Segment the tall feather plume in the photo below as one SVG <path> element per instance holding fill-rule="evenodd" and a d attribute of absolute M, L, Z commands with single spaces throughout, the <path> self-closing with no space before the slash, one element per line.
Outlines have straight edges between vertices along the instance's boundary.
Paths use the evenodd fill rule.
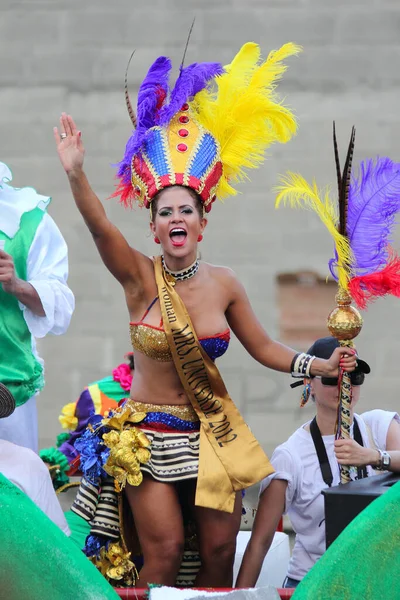
<path fill-rule="evenodd" d="M 263 162 L 266 149 L 274 142 L 286 143 L 296 131 L 296 121 L 291 111 L 282 104 L 275 91 L 276 84 L 287 68 L 282 61 L 288 57 L 299 53 L 301 48 L 291 43 L 286 44 L 276 51 L 270 53 L 266 61 L 260 64 L 260 49 L 256 43 L 247 43 L 241 49 L 231 63 L 225 69 L 225 73 L 215 78 L 216 89 L 207 88 L 197 94 L 190 104 L 192 112 L 198 122 L 206 128 L 219 141 L 221 158 L 223 165 L 223 173 L 216 193 L 220 199 L 237 193 L 231 184 L 246 179 L 246 169 L 256 168 Z"/>
<path fill-rule="evenodd" d="M 375 162 L 371 160 L 360 163 L 358 177 L 353 178 L 350 185 L 347 218 L 347 235 L 352 252 L 351 275 L 349 291 L 359 308 L 366 308 L 368 303 L 378 297 L 388 294 L 398 296 L 400 292 L 400 259 L 390 246 L 392 242 L 390 238 L 395 224 L 397 214 L 400 213 L 400 164 L 395 163 L 388 158 L 378 158 Z M 337 256 L 328 263 L 334 279 L 338 279 L 336 271 Z"/>
<path fill-rule="evenodd" d="M 180 69 L 180 73 L 183 69 L 183 67 L 185 60 L 186 54 L 191 36 L 194 27 L 195 21 L 195 17 L 194 17 L 190 28 L 188 34 L 184 50 L 181 62 Z"/>
<path fill-rule="evenodd" d="M 168 124 L 177 112 L 181 109 L 182 105 L 190 100 L 197 94 L 206 87 L 213 78 L 223 73 L 223 66 L 219 63 L 194 63 L 182 69 L 171 93 L 168 105 L 164 105 L 160 112 L 158 125 L 162 126 Z"/>
<path fill-rule="evenodd" d="M 168 92 L 168 83 L 170 71 L 172 66 L 169 58 L 161 56 L 152 64 L 139 89 L 137 105 L 137 125 L 135 130 L 129 139 L 126 146 L 124 157 L 118 166 L 118 171 L 117 176 L 121 178 L 121 186 L 130 186 L 131 178 L 131 162 L 132 158 L 137 152 L 142 145 L 148 129 L 156 125 L 158 114 Z M 114 195 L 121 195 L 122 191 L 119 186 Z"/>
<path fill-rule="evenodd" d="M 347 235 L 347 221 L 348 203 L 351 174 L 352 160 L 354 151 L 355 129 L 353 125 L 350 140 L 341 182 L 341 186 L 339 194 L 339 232 L 343 235 Z"/>
<path fill-rule="evenodd" d="M 318 189 L 314 180 L 311 186 L 301 175 L 289 172 L 287 175 L 280 178 L 280 185 L 276 186 L 275 191 L 277 192 L 276 203 L 276 208 L 282 203 L 288 203 L 294 208 L 302 208 L 309 209 L 316 213 L 320 219 L 327 228 L 333 239 L 338 258 L 339 274 L 339 285 L 344 289 L 348 288 L 349 274 L 348 265 L 351 264 L 351 252 L 348 239 L 338 231 L 338 221 L 335 204 L 330 198 L 328 189 L 323 195 Z"/>
<path fill-rule="evenodd" d="M 340 165 L 340 161 L 337 142 L 336 133 L 335 122 L 333 122 L 333 138 L 334 152 L 336 171 L 337 176 L 338 192 L 338 198 L 339 198 L 341 194 L 342 184 L 342 175 Z"/>
<path fill-rule="evenodd" d="M 400 163 L 395 163 L 387 157 L 382 157 L 375 161 L 371 160 L 361 162 L 359 169 L 358 177 L 354 178 L 350 187 L 348 221 L 348 236 L 353 250 L 354 260 L 353 270 L 357 276 L 368 274 L 378 271 L 388 263 L 388 247 L 392 242 L 391 238 L 397 215 L 400 211 Z"/>
<path fill-rule="evenodd" d="M 137 124 L 137 121 L 136 116 L 131 104 L 129 95 L 128 84 L 128 73 L 130 64 L 134 54 L 136 50 L 133 50 L 128 62 L 125 73 L 124 87 L 125 95 L 125 99 L 128 112 L 134 128 L 136 128 Z"/>

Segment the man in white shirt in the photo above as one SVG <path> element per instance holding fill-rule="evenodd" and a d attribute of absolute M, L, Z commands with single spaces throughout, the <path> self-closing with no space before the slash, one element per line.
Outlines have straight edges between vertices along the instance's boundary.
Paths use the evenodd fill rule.
<path fill-rule="evenodd" d="M 0 440 L 0 473 L 27 495 L 66 535 L 70 536 L 70 531 L 59 502 L 54 490 L 48 468 L 38 456 L 31 450 L 14 444 L 5 440 Z M 15 400 L 7 388 L 0 382 L 0 421 L 10 416 L 15 411 Z"/>
<path fill-rule="evenodd" d="M 302 426 L 284 443 L 277 447 L 270 460 L 276 471 L 261 482 L 259 505 L 250 541 L 245 553 L 236 585 L 241 588 L 255 585 L 265 556 L 268 550 L 278 523 L 283 513 L 288 513 L 296 535 L 294 548 L 283 587 L 295 587 L 325 551 L 325 519 L 322 489 L 340 484 L 340 464 L 352 465 L 350 473 L 352 479 L 374 475 L 381 464 L 383 452 L 389 463 L 386 469 L 398 472 L 400 468 L 400 418 L 397 413 L 378 409 L 358 415 L 353 413 L 366 375 L 371 371 L 367 362 L 357 358 L 358 366 L 351 374 L 352 387 L 351 426 L 352 440 L 335 440 L 338 398 L 338 378 L 315 377 L 305 381 L 305 391 L 315 401 L 316 417 Z M 330 355 L 338 343 L 335 338 L 327 337 L 317 340 L 309 350 L 310 354 L 323 358 Z M 326 454 L 326 464 L 322 469 L 317 453 L 318 436 Z"/>
<path fill-rule="evenodd" d="M 58 228 L 46 211 L 51 198 L 39 195 L 33 188 L 13 188 L 9 184 L 12 178 L 11 171 L 4 163 L 0 163 L 0 373 L 0 381 L 8 387 L 15 398 L 17 407 L 13 415 L 0 421 L 0 438 L 38 451 L 38 434 L 36 396 L 44 386 L 43 360 L 37 355 L 35 338 L 41 338 L 50 333 L 59 335 L 67 331 L 74 308 L 74 297 L 67 285 L 68 269 L 67 246 Z"/>

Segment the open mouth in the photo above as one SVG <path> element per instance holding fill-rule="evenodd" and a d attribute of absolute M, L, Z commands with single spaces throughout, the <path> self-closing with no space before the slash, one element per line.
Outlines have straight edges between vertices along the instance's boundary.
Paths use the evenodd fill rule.
<path fill-rule="evenodd" d="M 182 246 L 185 242 L 187 237 L 187 233 L 185 229 L 181 228 L 174 228 L 170 231 L 169 235 L 173 245 L 176 246 Z"/>

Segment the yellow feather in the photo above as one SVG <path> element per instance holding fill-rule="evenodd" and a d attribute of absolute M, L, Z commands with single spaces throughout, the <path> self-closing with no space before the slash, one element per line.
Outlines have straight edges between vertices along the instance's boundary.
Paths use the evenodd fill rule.
<path fill-rule="evenodd" d="M 275 92 L 276 83 L 287 68 L 282 62 L 286 57 L 300 53 L 300 47 L 292 43 L 286 44 L 276 51 L 270 53 L 266 61 L 260 64 L 260 49 L 256 43 L 248 43 L 243 46 L 222 75 L 215 78 L 215 89 L 207 88 L 198 93 L 190 104 L 192 113 L 196 120 L 213 135 L 219 144 L 223 171 L 216 193 L 220 199 L 238 192 L 230 185 L 247 178 L 246 170 L 257 167 L 263 162 L 266 149 L 275 142 L 286 143 L 295 132 L 297 125 L 293 113 L 281 103 Z"/>
<path fill-rule="evenodd" d="M 323 195 L 319 190 L 315 182 L 310 185 L 301 175 L 289 172 L 287 175 L 280 178 L 280 184 L 274 188 L 277 193 L 275 206 L 278 208 L 281 203 L 288 203 L 294 208 L 303 208 L 310 209 L 315 212 L 323 223 L 327 228 L 333 238 L 338 258 L 338 272 L 339 286 L 344 289 L 348 289 L 348 283 L 350 276 L 350 266 L 352 263 L 352 254 L 348 239 L 339 233 L 337 229 L 338 219 L 334 202 L 330 198 L 328 189 Z"/>

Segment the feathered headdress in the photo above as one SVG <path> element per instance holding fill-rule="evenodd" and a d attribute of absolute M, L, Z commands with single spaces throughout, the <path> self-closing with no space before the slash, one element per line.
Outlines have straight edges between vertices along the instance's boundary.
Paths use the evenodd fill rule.
<path fill-rule="evenodd" d="M 169 186 L 178 185 L 188 186 L 198 192 L 207 213 L 216 197 L 223 198 L 237 193 L 231 184 L 245 179 L 247 169 L 256 168 L 262 162 L 266 148 L 274 142 L 286 143 L 296 131 L 296 122 L 292 113 L 278 99 L 275 91 L 276 83 L 285 71 L 284 59 L 299 52 L 301 48 L 291 43 L 272 53 L 262 63 L 258 44 L 246 43 L 229 66 L 224 68 L 218 63 L 195 63 L 185 68 L 181 67 L 179 76 L 172 90 L 168 89 L 171 61 L 166 57 L 159 57 L 151 67 L 139 90 L 136 117 L 126 92 L 127 107 L 135 129 L 127 144 L 124 157 L 118 168 L 119 185 L 114 196 L 120 196 L 121 202 L 129 207 L 135 202 L 148 207 L 157 192 Z"/>
<path fill-rule="evenodd" d="M 353 126 L 343 174 L 341 173 L 334 127 L 333 134 L 334 148 L 339 190 L 339 199 L 338 204 L 331 199 L 329 190 L 320 193 L 314 181 L 311 186 L 298 174 L 288 173 L 277 188 L 276 206 L 287 201 L 294 207 L 311 209 L 315 211 L 326 226 L 333 237 L 335 248 L 335 257 L 329 261 L 329 269 L 340 288 L 348 292 L 359 308 L 365 308 L 370 301 L 387 294 L 400 295 L 400 260 L 390 245 L 390 239 L 395 223 L 396 214 L 400 211 L 400 164 L 392 161 L 388 158 L 377 158 L 375 162 L 371 160 L 360 162 L 358 177 L 351 177 L 351 166 L 354 147 L 355 130 Z"/>

